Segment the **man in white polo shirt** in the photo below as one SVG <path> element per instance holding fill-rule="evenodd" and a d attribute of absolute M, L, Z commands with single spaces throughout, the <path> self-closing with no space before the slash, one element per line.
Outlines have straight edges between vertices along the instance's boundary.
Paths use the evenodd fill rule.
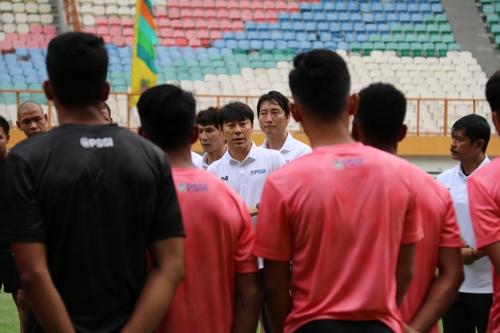
<path fill-rule="evenodd" d="M 278 151 L 270 149 L 264 149 L 256 146 L 251 139 L 253 127 L 254 114 L 250 107 L 243 103 L 239 102 L 233 102 L 226 105 L 221 108 L 217 117 L 218 128 L 222 132 L 227 143 L 228 149 L 221 159 L 212 163 L 207 170 L 217 175 L 238 193 L 245 201 L 255 224 L 260 200 L 266 179 L 271 172 L 286 164 L 284 158 Z"/>
<path fill-rule="evenodd" d="M 291 134 L 287 130 L 287 125 L 290 120 L 289 100 L 284 95 L 277 91 L 271 91 L 266 94 L 262 95 L 259 100 L 257 106 L 257 113 L 261 130 L 265 133 L 266 138 L 261 147 L 264 148 L 278 150 L 283 156 L 287 164 L 293 160 L 312 151 L 309 146 L 293 138 Z"/>
<path fill-rule="evenodd" d="M 209 165 L 218 160 L 223 156 L 227 149 L 224 137 L 221 131 L 218 130 L 217 123 L 218 108 L 210 107 L 207 109 L 199 112 L 196 117 L 196 122 L 198 129 L 200 145 L 205 153 L 199 163 L 195 163 L 195 166 L 199 168 L 208 169 Z"/>
<path fill-rule="evenodd" d="M 477 249 L 475 236 L 470 215 L 467 183 L 470 176 L 477 170 L 490 162 L 485 153 L 491 134 L 491 129 L 485 118 L 472 114 L 459 119 L 453 126 L 452 131 L 451 154 L 452 158 L 460 162 L 456 167 L 448 170 L 439 175 L 437 180 L 449 189 L 452 196 L 463 241 L 462 256 L 464 260 L 464 265 L 465 280 L 460 288 L 459 293 L 453 304 L 443 318 L 444 333 L 465 332 L 475 332 L 482 333 L 486 332 L 489 314 L 493 298 L 491 265 L 486 253 Z"/>

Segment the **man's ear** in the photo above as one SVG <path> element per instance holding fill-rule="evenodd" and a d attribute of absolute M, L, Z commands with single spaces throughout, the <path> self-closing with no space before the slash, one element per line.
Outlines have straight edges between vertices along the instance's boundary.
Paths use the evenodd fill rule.
<path fill-rule="evenodd" d="M 301 106 L 298 102 L 295 101 L 294 103 L 289 102 L 288 106 L 289 106 L 290 111 L 293 118 L 296 122 L 300 123 L 303 116 L 303 112 Z"/>
<path fill-rule="evenodd" d="M 138 135 L 139 135 L 144 138 L 147 139 L 148 139 L 146 134 L 142 127 L 143 126 L 139 126 L 137 131 Z"/>
<path fill-rule="evenodd" d="M 48 100 L 53 100 L 53 94 L 51 86 L 49 81 L 47 80 L 46 79 L 43 83 L 43 88 L 45 95 Z"/>
<path fill-rule="evenodd" d="M 398 142 L 400 142 L 406 137 L 407 133 L 407 125 L 404 125 L 403 123 L 401 130 L 401 131 L 398 138 Z"/>
<path fill-rule="evenodd" d="M 356 115 L 357 112 L 359 107 L 359 96 L 356 92 L 348 97 L 348 111 L 350 116 L 352 116 Z"/>
<path fill-rule="evenodd" d="M 495 126 L 497 133 L 499 133 L 500 135 L 500 115 L 497 113 L 500 111 L 492 111 L 492 114 L 493 122 Z"/>
<path fill-rule="evenodd" d="M 191 145 L 195 143 L 198 139 L 199 135 L 198 126 L 197 128 L 196 124 L 192 130 L 192 132 L 190 138 L 190 143 Z"/>
<path fill-rule="evenodd" d="M 6 143 L 8 144 L 10 139 L 10 134 L 6 136 Z"/>
<path fill-rule="evenodd" d="M 110 83 L 107 81 L 106 81 L 103 88 L 101 95 L 101 101 L 106 101 L 108 99 L 110 91 Z"/>

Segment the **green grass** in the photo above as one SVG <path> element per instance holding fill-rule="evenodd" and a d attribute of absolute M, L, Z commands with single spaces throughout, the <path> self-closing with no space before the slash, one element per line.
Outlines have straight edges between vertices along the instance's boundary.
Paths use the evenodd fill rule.
<path fill-rule="evenodd" d="M 5 333 L 16 333 L 20 332 L 19 323 L 19 319 L 17 309 L 13 300 L 11 294 L 4 293 L 2 289 L 0 296 L 0 332 Z"/>

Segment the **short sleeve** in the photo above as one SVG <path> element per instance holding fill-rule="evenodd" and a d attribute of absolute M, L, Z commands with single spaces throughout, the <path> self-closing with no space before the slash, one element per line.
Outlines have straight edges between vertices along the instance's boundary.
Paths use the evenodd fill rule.
<path fill-rule="evenodd" d="M 181 212 L 170 167 L 165 157 L 164 159 L 163 157 L 161 165 L 162 171 L 161 169 L 162 178 L 158 185 L 158 194 L 154 217 L 150 230 L 149 239 L 149 243 L 162 239 L 174 237 L 181 237 L 185 236 Z"/>
<path fill-rule="evenodd" d="M 235 259 L 235 273 L 248 273 L 257 272 L 258 270 L 257 258 L 252 253 L 255 241 L 255 232 L 252 220 L 249 215 L 244 201 L 240 199 L 238 205 L 242 220 L 241 227 L 236 246 Z"/>
<path fill-rule="evenodd" d="M 35 186 L 36 182 L 36 178 L 26 162 L 14 153 L 10 153 L 6 160 L 3 162 L 0 172 L 0 241 L 15 242 L 44 242 L 45 234 L 43 222 L 37 198 L 37 192 Z"/>
<path fill-rule="evenodd" d="M 292 233 L 287 210 L 287 203 L 285 199 L 273 183 L 268 179 L 264 188 L 258 216 L 256 232 L 256 243 L 254 249 L 254 255 L 268 260 L 281 261 L 287 261 L 291 259 L 292 253 Z"/>
<path fill-rule="evenodd" d="M 440 247 L 450 247 L 461 248 L 461 243 L 460 232 L 452 199 L 450 194 L 443 186 L 441 194 L 445 202 L 445 212 L 444 216 L 443 227 L 441 233 L 439 244 Z"/>
<path fill-rule="evenodd" d="M 422 225 L 422 214 L 420 213 L 421 207 L 419 206 L 423 205 L 423 200 L 419 200 L 419 196 L 425 195 L 424 190 L 425 178 L 421 175 L 420 170 L 413 170 L 409 169 L 409 174 L 413 176 L 412 193 L 409 205 L 405 215 L 401 244 L 412 244 L 417 242 L 424 237 Z"/>
<path fill-rule="evenodd" d="M 498 204 L 498 199 L 490 194 L 485 187 L 483 182 L 474 175 L 468 179 L 468 189 L 470 212 L 476 238 L 477 247 L 481 249 L 496 242 L 500 241 L 500 208 Z"/>

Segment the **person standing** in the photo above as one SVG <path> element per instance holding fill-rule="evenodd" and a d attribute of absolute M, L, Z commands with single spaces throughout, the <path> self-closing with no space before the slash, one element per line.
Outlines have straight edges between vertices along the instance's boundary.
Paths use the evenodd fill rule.
<path fill-rule="evenodd" d="M 36 102 L 32 101 L 26 101 L 19 106 L 17 113 L 17 119 L 16 123 L 18 128 L 29 138 L 46 132 L 48 123 L 47 118 L 47 114 L 44 114 L 43 110 L 40 104 Z"/>
<path fill-rule="evenodd" d="M 475 333 L 485 333 L 488 325 L 488 319 L 493 297 L 491 270 L 491 263 L 485 252 L 478 250 L 470 215 L 468 191 L 467 187 L 470 177 L 478 170 L 487 165 L 490 161 L 486 153 L 491 133 L 491 129 L 486 119 L 478 115 L 472 114 L 463 117 L 456 121 L 452 128 L 451 157 L 460 162 L 457 166 L 444 172 L 438 176 L 437 180 L 447 188 L 452 196 L 463 242 L 462 254 L 464 265 L 465 280 L 461 286 L 457 297 L 448 311 L 443 318 L 444 333 L 466 332 Z"/>
<path fill-rule="evenodd" d="M 202 158 L 201 162 L 195 163 L 198 168 L 202 168 L 206 170 L 213 162 L 219 160 L 225 153 L 227 149 L 223 134 L 218 130 L 217 123 L 217 116 L 219 109 L 212 107 L 199 112 L 196 117 L 196 122 L 199 132 L 199 141 L 203 150 L 205 153 Z"/>

